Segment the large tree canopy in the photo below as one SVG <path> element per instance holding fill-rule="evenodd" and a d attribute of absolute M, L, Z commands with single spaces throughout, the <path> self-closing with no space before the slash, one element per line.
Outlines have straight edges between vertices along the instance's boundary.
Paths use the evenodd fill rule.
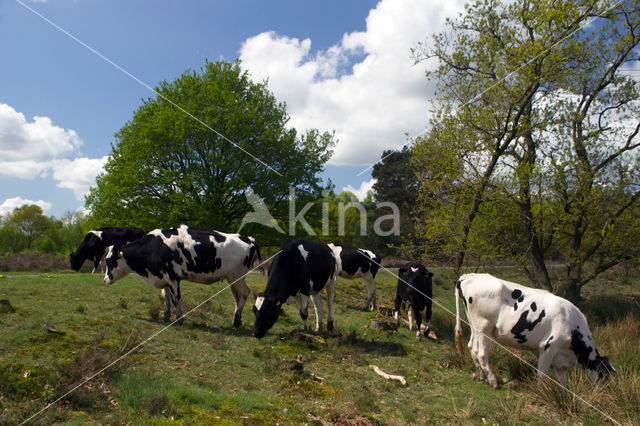
<path fill-rule="evenodd" d="M 465 16 L 449 23 L 449 31 L 434 37 L 431 47 L 416 49 L 418 59 L 437 58 L 441 66 L 430 76 L 439 80 L 440 95 L 430 133 L 415 145 L 415 162 L 420 182 L 421 231 L 433 238 L 431 248 L 449 252 L 459 270 L 471 254 L 520 256 L 533 283 L 577 301 L 581 288 L 599 274 L 625 260 L 640 257 L 635 240 L 640 233 L 638 215 L 640 194 L 639 151 L 640 84 L 624 71 L 638 65 L 640 36 L 640 7 L 636 1 L 564 1 L 528 0 L 513 2 L 490 0 L 469 3 Z M 554 280 L 545 263 L 551 255 L 565 262 L 564 272 Z"/>
<path fill-rule="evenodd" d="M 245 195 L 253 193 L 260 195 L 274 212 L 287 210 L 278 207 L 289 195 L 289 186 L 295 186 L 298 195 L 319 193 L 322 181 L 317 175 L 332 154 L 333 134 L 310 130 L 301 135 L 295 129 L 286 127 L 289 118 L 284 104 L 278 102 L 264 84 L 252 82 L 249 75 L 241 70 L 239 63 L 207 62 L 200 73 L 188 70 L 173 82 L 161 82 L 156 89 L 160 96 L 145 100 L 133 117 L 117 134 L 110 158 L 105 167 L 105 173 L 98 177 L 96 187 L 87 195 L 86 206 L 91 209 L 94 224 L 133 225 L 147 229 L 183 223 L 234 232 L 244 214 L 251 210 Z"/>

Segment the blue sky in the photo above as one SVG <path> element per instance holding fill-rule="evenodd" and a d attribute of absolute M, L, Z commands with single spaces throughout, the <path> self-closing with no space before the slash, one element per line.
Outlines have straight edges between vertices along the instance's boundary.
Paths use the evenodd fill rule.
<path fill-rule="evenodd" d="M 241 60 L 255 80 L 269 79 L 269 86 L 279 100 L 287 102 L 292 125 L 299 129 L 335 130 L 340 141 L 324 175 L 335 183 L 338 190 L 349 186 L 361 195 L 371 184 L 370 170 L 358 174 L 379 158 L 384 149 L 401 147 L 410 135 L 421 133 L 427 121 L 427 100 L 432 91 L 424 77 L 425 65 L 413 66 L 408 49 L 442 27 L 445 18 L 459 10 L 460 2 L 445 4 L 422 0 L 278 1 L 240 0 L 229 1 L 109 0 L 0 0 L 0 129 L 0 215 L 27 201 L 42 204 L 47 214 L 59 217 L 66 211 L 75 211 L 84 205 L 83 198 L 110 152 L 114 134 L 132 115 L 143 99 L 153 95 L 149 90 L 64 34 L 28 9 L 32 8 L 150 86 L 179 76 L 186 68 L 199 69 L 206 60 Z"/>

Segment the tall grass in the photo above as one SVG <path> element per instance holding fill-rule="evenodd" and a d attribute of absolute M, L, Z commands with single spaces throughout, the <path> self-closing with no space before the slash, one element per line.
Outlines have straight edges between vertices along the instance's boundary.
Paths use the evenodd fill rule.
<path fill-rule="evenodd" d="M 608 356 L 617 371 L 617 375 L 601 383 L 593 383 L 579 367 L 569 373 L 566 387 L 570 392 L 548 380 L 537 381 L 534 377 L 526 383 L 525 390 L 537 403 L 548 406 L 562 416 L 564 421 L 568 421 L 589 424 L 599 424 L 610 421 L 600 411 L 610 416 L 618 422 L 632 424 L 640 424 L 640 343 L 640 321 L 635 314 L 629 314 L 622 319 L 591 327 L 599 352 Z"/>

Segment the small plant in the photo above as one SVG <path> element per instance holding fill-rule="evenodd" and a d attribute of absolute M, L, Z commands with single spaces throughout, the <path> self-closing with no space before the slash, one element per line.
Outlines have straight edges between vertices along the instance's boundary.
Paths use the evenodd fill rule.
<path fill-rule="evenodd" d="M 76 312 L 81 314 L 85 314 L 87 310 L 86 306 L 82 305 L 78 305 L 76 308 Z"/>
<path fill-rule="evenodd" d="M 119 305 L 122 309 L 126 309 L 128 308 L 128 304 L 126 300 L 122 296 L 119 300 Z"/>

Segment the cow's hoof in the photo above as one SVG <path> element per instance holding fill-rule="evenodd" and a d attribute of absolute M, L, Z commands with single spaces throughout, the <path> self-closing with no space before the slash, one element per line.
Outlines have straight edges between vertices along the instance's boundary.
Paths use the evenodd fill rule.
<path fill-rule="evenodd" d="M 170 317 L 168 316 L 164 316 L 163 319 L 164 323 L 169 323 L 170 321 Z"/>
<path fill-rule="evenodd" d="M 234 320 L 232 326 L 235 328 L 239 328 L 242 324 L 241 320 Z"/>
<path fill-rule="evenodd" d="M 176 322 L 177 325 L 182 326 L 184 324 L 184 320 L 181 316 L 181 318 L 179 318 Z"/>
<path fill-rule="evenodd" d="M 334 329 L 333 321 L 327 323 L 327 330 L 329 331 L 333 331 Z"/>

